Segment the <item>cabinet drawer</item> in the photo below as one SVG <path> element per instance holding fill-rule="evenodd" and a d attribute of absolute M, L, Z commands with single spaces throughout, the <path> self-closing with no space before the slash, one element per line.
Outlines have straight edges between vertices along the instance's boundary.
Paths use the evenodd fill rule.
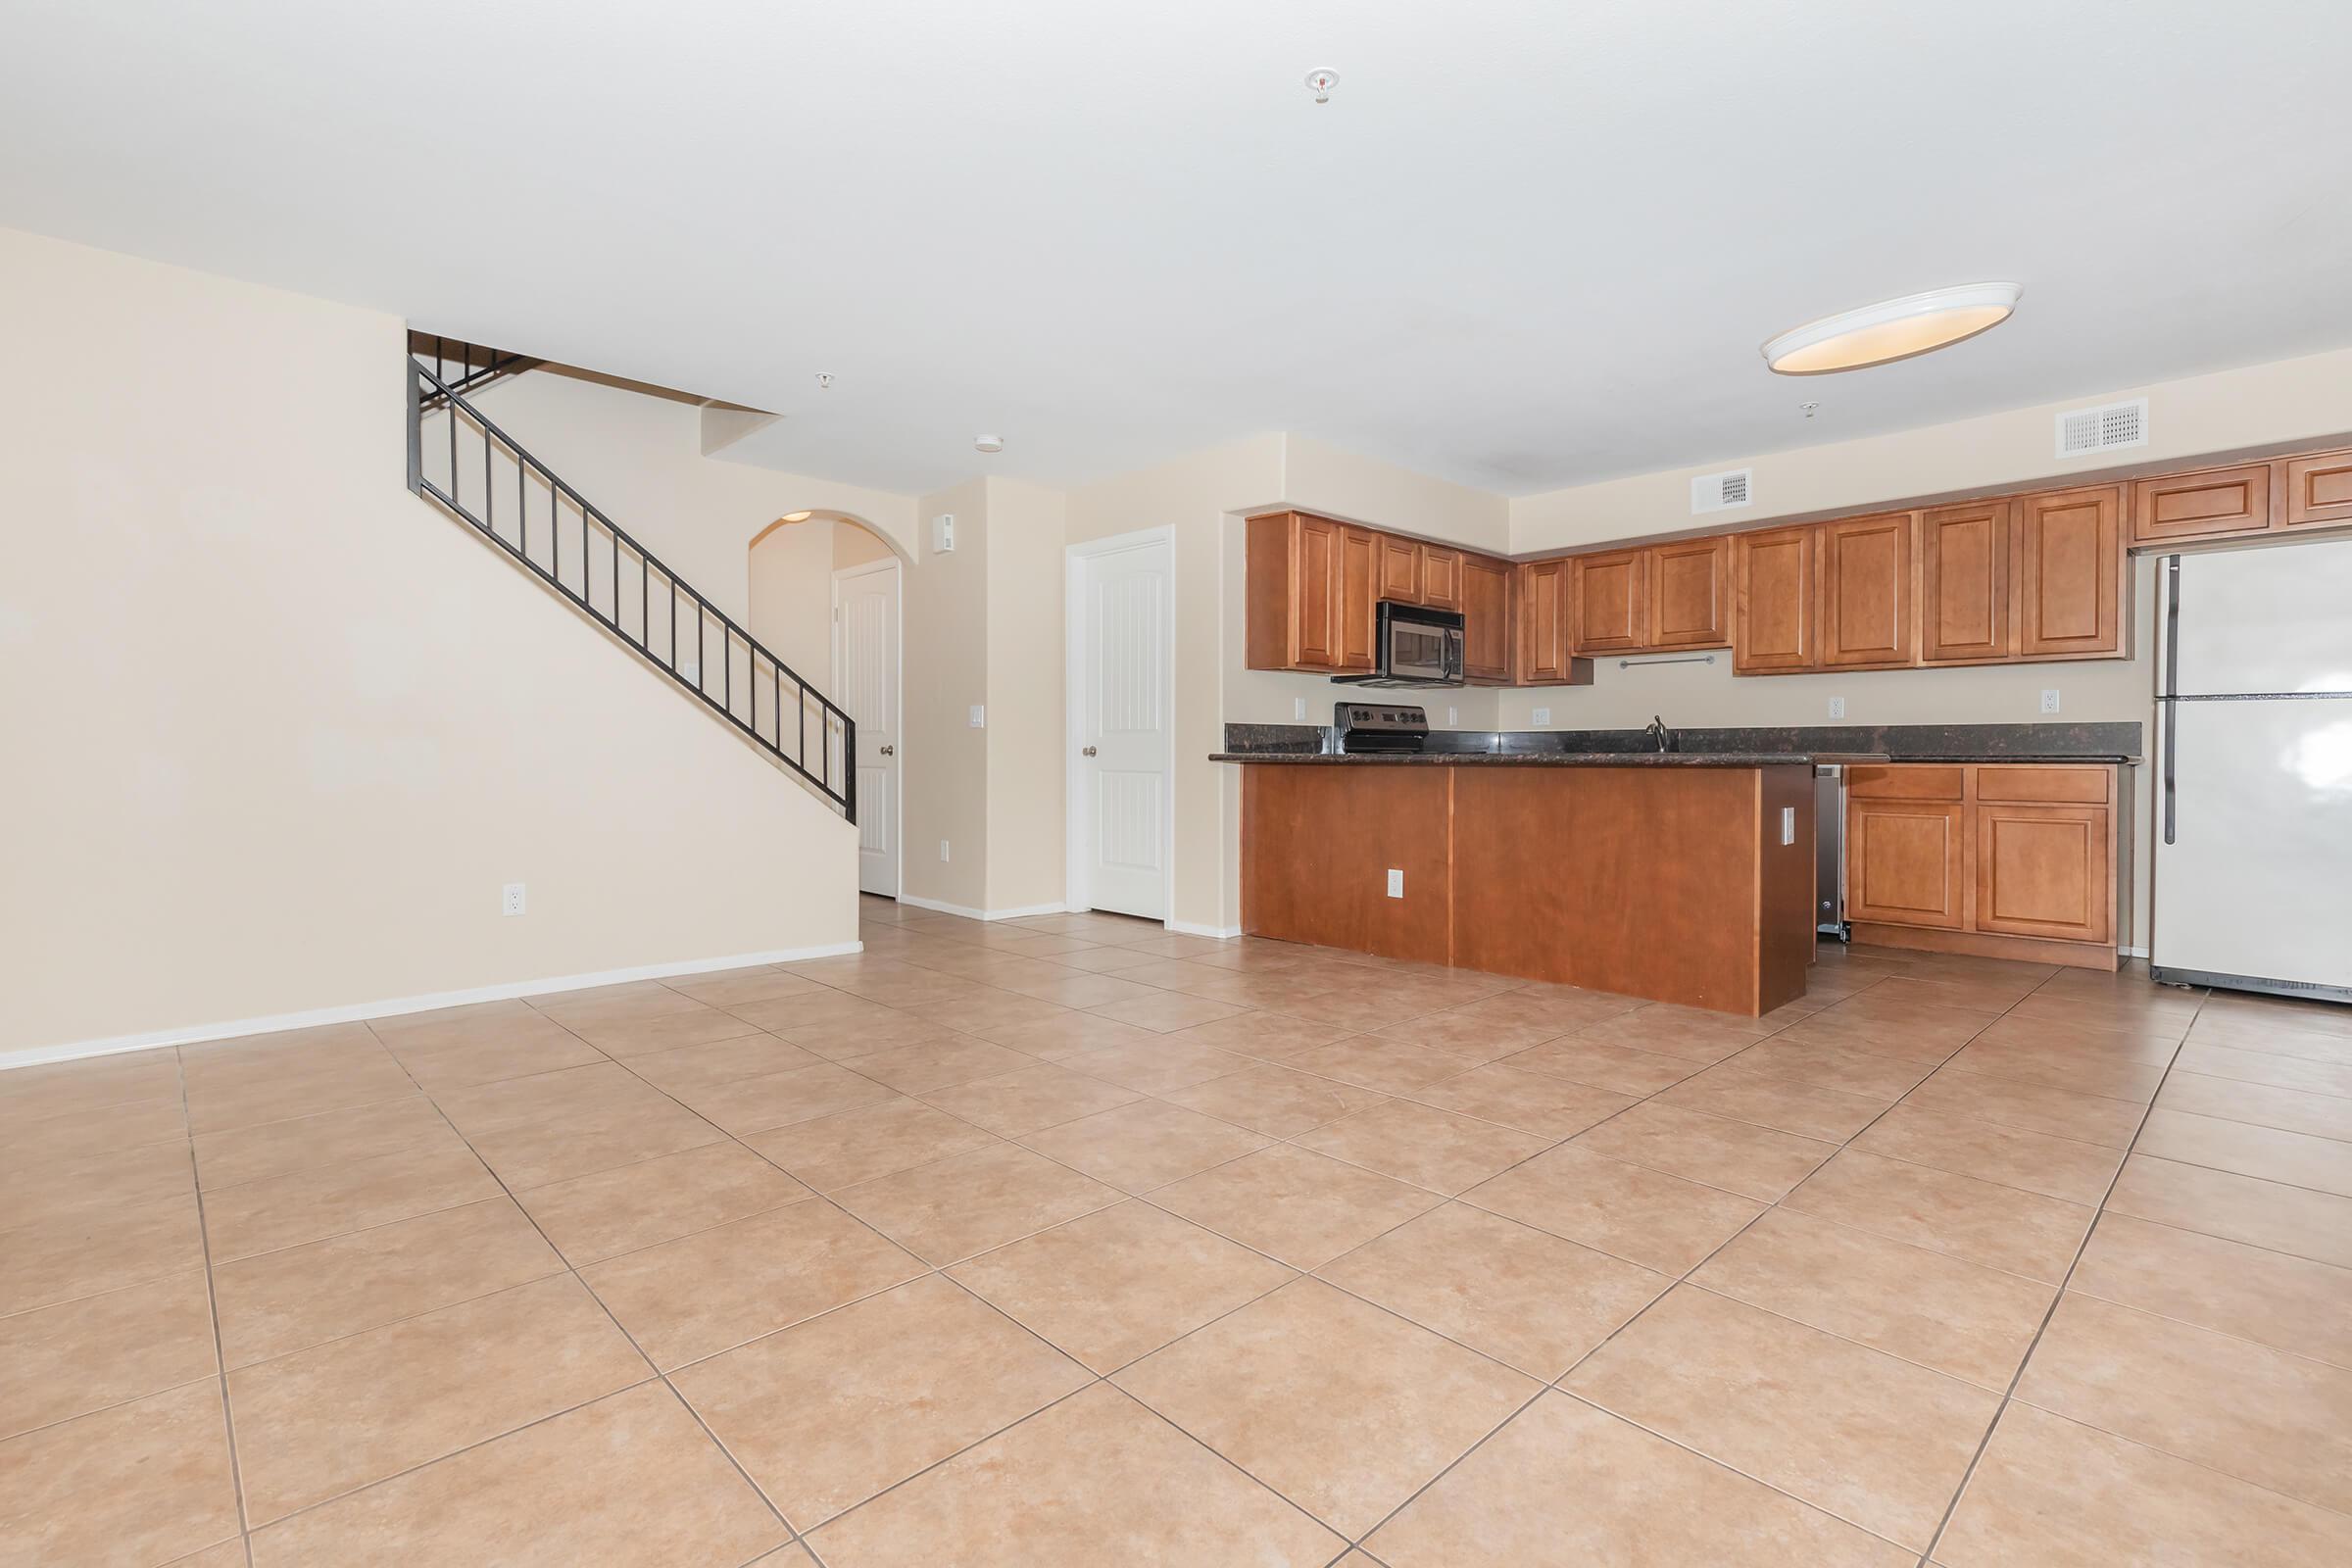
<path fill-rule="evenodd" d="M 2112 775 L 2107 767 L 2022 766 L 1980 766 L 1977 770 L 1977 798 L 1985 803 L 2109 805 Z"/>
<path fill-rule="evenodd" d="M 1857 799 L 1886 799 L 1960 802 L 1964 796 L 1962 766 L 1923 765 L 1856 765 L 1848 768 L 1846 775 L 1848 796 Z"/>

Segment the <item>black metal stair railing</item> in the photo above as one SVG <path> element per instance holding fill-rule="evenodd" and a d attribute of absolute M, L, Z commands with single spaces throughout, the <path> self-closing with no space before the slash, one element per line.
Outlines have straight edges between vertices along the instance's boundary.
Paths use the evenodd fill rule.
<path fill-rule="evenodd" d="M 856 725 L 851 716 L 507 434 L 431 368 L 412 355 L 407 394 L 408 483 L 514 558 L 839 808 L 852 823 L 857 819 Z M 713 681 L 710 655 L 716 647 L 718 670 Z M 512 496 L 512 508 L 502 511 L 500 496 Z"/>

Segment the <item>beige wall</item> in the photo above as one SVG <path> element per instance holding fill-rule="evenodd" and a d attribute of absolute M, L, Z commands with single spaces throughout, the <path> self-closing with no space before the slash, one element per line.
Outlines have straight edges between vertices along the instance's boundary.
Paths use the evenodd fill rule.
<path fill-rule="evenodd" d="M 8 715 L 10 762 L 0 773 L 1 1054 L 611 970 L 847 944 L 855 940 L 855 830 L 520 570 L 404 487 L 399 319 L 10 231 L 0 231 L 0 296 L 41 303 L 15 319 L 11 349 L 41 372 L 0 385 L 0 464 L 11 483 L 10 564 L 0 582 L 0 711 Z M 529 913 L 501 917 L 500 888 L 526 882 Z"/>
<path fill-rule="evenodd" d="M 916 511 L 922 550 L 903 582 L 905 737 L 900 756 L 904 804 L 903 888 L 906 895 L 969 910 L 988 908 L 988 730 L 969 727 L 969 708 L 988 703 L 988 596 L 990 538 L 987 480 L 976 479 L 918 499 Z M 943 513 L 956 515 L 956 549 L 944 555 L 932 550 L 932 519 Z M 937 854 L 941 839 L 951 843 L 951 859 L 942 863 Z"/>
<path fill-rule="evenodd" d="M 987 481 L 989 554 L 987 649 L 988 729 L 987 909 L 1004 910 L 1056 906 L 1065 899 L 1064 567 L 1067 497 L 1060 491 L 1023 481 L 993 478 Z"/>

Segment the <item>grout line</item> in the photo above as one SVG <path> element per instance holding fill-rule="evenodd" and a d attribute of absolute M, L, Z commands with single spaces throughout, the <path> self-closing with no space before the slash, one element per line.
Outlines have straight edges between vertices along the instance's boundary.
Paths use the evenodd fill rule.
<path fill-rule="evenodd" d="M 189 1174 L 194 1197 L 198 1237 L 202 1253 L 222 1423 L 222 1433 L 229 1464 L 229 1477 L 236 1503 L 239 1537 L 247 1543 L 245 1549 L 250 1563 L 250 1521 L 242 1475 L 222 1335 L 209 1230 L 206 1220 L 203 1190 L 197 1177 L 191 1129 L 187 1146 Z M 188 1117 L 185 1063 L 173 1047 L 184 1121 Z"/>

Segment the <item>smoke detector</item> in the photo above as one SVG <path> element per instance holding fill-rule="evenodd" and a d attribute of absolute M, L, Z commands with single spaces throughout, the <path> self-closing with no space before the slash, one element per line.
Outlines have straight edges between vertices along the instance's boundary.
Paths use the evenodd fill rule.
<path fill-rule="evenodd" d="M 1318 68 L 1308 72 L 1303 79 L 1305 86 L 1315 94 L 1315 101 L 1318 105 L 1328 103 L 1330 92 L 1339 79 L 1337 72 L 1327 68 Z"/>
<path fill-rule="evenodd" d="M 974 437 L 973 445 L 976 451 L 986 454 L 994 454 L 1003 451 L 1004 443 L 1001 436 L 993 434 L 979 434 Z"/>

